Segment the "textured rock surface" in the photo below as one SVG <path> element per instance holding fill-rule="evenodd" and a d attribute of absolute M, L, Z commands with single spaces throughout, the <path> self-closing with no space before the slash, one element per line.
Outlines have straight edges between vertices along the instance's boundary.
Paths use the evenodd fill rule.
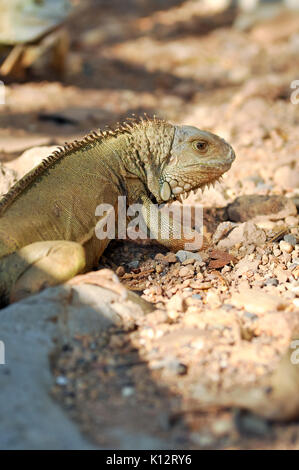
<path fill-rule="evenodd" d="M 48 289 L 41 293 L 1 310 L 0 314 L 1 330 L 0 337 L 5 346 L 5 365 L 0 365 L 0 383 L 1 393 L 0 414 L 1 422 L 0 449 L 91 449 L 95 447 L 80 434 L 76 425 L 70 420 L 62 409 L 49 395 L 53 380 L 49 365 L 49 359 L 55 347 L 71 340 L 77 334 L 87 334 L 103 332 L 113 324 L 120 326 L 124 315 L 127 322 L 130 317 L 143 314 L 137 305 L 133 308 L 130 302 L 119 302 L 119 295 L 112 291 L 95 286 L 82 284 L 78 286 L 67 286 Z M 144 434 L 137 436 L 122 434 L 119 429 L 115 428 L 106 431 L 119 436 L 120 448 L 129 448 L 134 445 L 141 448 L 155 447 L 159 444 Z"/>
<path fill-rule="evenodd" d="M 4 309 L 0 312 L 1 322 L 1 339 L 5 345 L 6 365 L 2 365 L 0 369 L 0 378 L 1 396 L 0 411 L 2 432 L 0 438 L 0 449 L 87 449 L 92 447 L 80 434 L 76 427 L 53 400 L 49 397 L 49 392 L 53 379 L 49 367 L 49 354 L 53 349 L 54 345 L 53 340 L 57 336 L 57 326 L 50 318 L 56 315 L 63 309 L 60 303 L 67 294 L 60 289 L 60 296 L 58 291 L 53 289 L 27 300 Z"/>
<path fill-rule="evenodd" d="M 40 146 L 34 147 L 29 149 L 24 152 L 16 159 L 11 162 L 7 163 L 7 166 L 17 173 L 18 180 L 22 177 L 33 168 L 39 164 L 43 159 L 47 157 L 51 154 L 56 150 L 57 150 L 57 146 Z"/>
<path fill-rule="evenodd" d="M 231 221 L 238 222 L 244 222 L 255 217 L 255 216 L 270 215 L 272 220 L 282 219 L 288 216 L 293 216 L 297 214 L 296 206 L 289 200 L 281 196 L 271 196 L 251 195 L 239 197 L 232 203 L 228 207 L 228 216 Z"/>
<path fill-rule="evenodd" d="M 12 169 L 8 168 L 7 166 L 0 163 L 0 197 L 6 193 L 7 193 L 11 186 L 17 181 L 17 177 L 16 172 Z"/>

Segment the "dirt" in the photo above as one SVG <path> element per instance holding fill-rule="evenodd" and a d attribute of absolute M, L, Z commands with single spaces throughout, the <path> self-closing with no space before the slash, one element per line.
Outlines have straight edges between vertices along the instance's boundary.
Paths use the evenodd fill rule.
<path fill-rule="evenodd" d="M 69 23 L 71 46 L 64 77 L 57 79 L 50 70 L 32 68 L 24 83 L 9 82 L 6 87 L 7 100 L 0 116 L 0 159 L 11 166 L 22 151 L 36 145 L 56 145 L 83 135 L 90 129 L 112 124 L 132 113 L 147 112 L 177 123 L 191 124 L 219 134 L 231 143 L 238 156 L 233 167 L 214 188 L 208 189 L 200 196 L 190 196 L 185 203 L 203 204 L 205 233 L 211 245 L 203 252 L 178 257 L 152 242 L 134 243 L 130 241 L 112 242 L 98 265 L 113 269 L 126 287 L 135 291 L 154 305 L 155 310 L 127 330 L 112 329 L 106 335 L 79 336 L 61 349 L 53 369 L 55 383 L 51 393 L 78 423 L 83 432 L 98 444 L 117 448 L 117 436 L 114 443 L 105 436 L 105 426 L 115 423 L 123 432 L 142 431 L 168 442 L 171 448 L 266 449 L 299 449 L 299 426 L 297 422 L 273 422 L 235 407 L 208 405 L 202 402 L 201 388 L 205 387 L 214 396 L 223 391 L 228 392 L 239 386 L 254 387 L 262 377 L 274 370 L 288 345 L 291 333 L 290 318 L 299 315 L 299 231 L 298 227 L 299 183 L 299 106 L 291 102 L 291 83 L 298 78 L 299 14 L 284 13 L 274 19 L 259 21 L 246 31 L 233 27 L 234 11 L 223 17 L 199 8 L 199 2 L 169 0 L 159 1 L 108 1 L 77 2 L 82 8 Z"/>

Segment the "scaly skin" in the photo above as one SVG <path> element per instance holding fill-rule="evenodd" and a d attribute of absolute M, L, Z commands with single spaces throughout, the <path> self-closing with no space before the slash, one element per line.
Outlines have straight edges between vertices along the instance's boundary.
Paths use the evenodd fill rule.
<path fill-rule="evenodd" d="M 126 196 L 128 205 L 135 203 L 143 203 L 143 216 L 148 227 L 155 234 L 158 241 L 173 251 L 183 247 L 184 240 L 161 238 L 159 229 L 150 226 L 149 211 L 155 203 L 170 202 L 193 190 L 214 182 L 229 168 L 235 157 L 232 147 L 216 135 L 188 126 L 175 126 L 158 119 L 142 119 L 138 121 L 128 121 L 116 129 L 90 134 L 81 141 L 69 144 L 49 157 L 18 182 L 0 202 L 0 297 L 4 303 L 17 300 L 50 285 L 54 285 L 66 281 L 79 273 L 85 272 L 96 266 L 101 255 L 109 243 L 109 239 L 99 240 L 94 231 L 99 219 L 95 214 L 98 204 L 110 204 L 117 210 L 118 196 Z M 162 215 L 160 227 L 165 228 L 167 221 Z"/>

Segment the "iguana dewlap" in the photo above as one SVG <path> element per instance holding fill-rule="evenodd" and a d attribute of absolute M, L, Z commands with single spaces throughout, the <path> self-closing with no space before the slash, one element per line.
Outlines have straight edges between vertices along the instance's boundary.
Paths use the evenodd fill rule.
<path fill-rule="evenodd" d="M 157 119 L 124 122 L 118 129 L 91 133 L 81 141 L 76 141 L 55 152 L 16 183 L 0 202 L 0 299 L 5 303 L 24 297 L 45 287 L 66 281 L 79 273 L 85 272 L 95 267 L 110 239 L 98 239 L 94 230 L 99 220 L 95 209 L 101 204 L 109 204 L 117 211 L 118 196 L 126 196 L 128 205 L 141 202 L 144 221 L 160 243 L 173 250 L 182 249 L 184 240 L 160 238 L 161 230 L 150 225 L 149 212 L 154 204 L 172 201 L 193 190 L 214 182 L 230 167 L 235 157 L 232 147 L 219 137 L 191 126 L 176 126 Z M 161 227 L 170 222 L 161 218 Z"/>

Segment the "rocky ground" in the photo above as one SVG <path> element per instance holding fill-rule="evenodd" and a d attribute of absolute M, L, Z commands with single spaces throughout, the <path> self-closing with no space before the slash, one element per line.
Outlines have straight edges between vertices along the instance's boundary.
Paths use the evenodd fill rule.
<path fill-rule="evenodd" d="M 298 134 L 299 106 L 291 102 L 291 83 L 298 78 L 299 14 L 283 12 L 277 17 L 256 21 L 248 28 L 233 26 L 235 12 L 220 16 L 199 6 L 199 1 L 163 1 L 113 2 L 90 2 L 94 8 L 85 8 L 71 20 L 71 48 L 64 77 L 57 81 L 39 67 L 34 68 L 24 83 L 10 82 L 6 88 L 7 101 L 0 116 L 1 189 L 4 194 L 10 185 L 51 149 L 27 150 L 34 146 L 54 146 L 82 135 L 90 129 L 113 123 L 132 113 L 156 114 L 174 122 L 194 125 L 219 134 L 231 143 L 238 156 L 222 182 L 198 196 L 190 196 L 183 204 L 204 205 L 204 230 L 211 247 L 204 251 L 171 253 L 152 243 L 112 242 L 99 264 L 116 272 L 122 284 L 152 304 L 153 311 L 101 330 L 78 331 L 59 344 L 51 361 L 53 376 L 52 397 L 57 400 L 93 444 L 102 447 L 121 447 L 122 435 L 144 434 L 148 446 L 178 448 L 286 448 L 299 448 L 299 427 L 296 420 L 285 422 L 280 402 L 294 399 L 295 390 L 287 391 L 277 403 L 264 389 L 258 407 L 247 391 L 259 389 L 261 381 L 275 370 L 288 346 L 294 325 L 299 320 L 299 138 Z"/>

